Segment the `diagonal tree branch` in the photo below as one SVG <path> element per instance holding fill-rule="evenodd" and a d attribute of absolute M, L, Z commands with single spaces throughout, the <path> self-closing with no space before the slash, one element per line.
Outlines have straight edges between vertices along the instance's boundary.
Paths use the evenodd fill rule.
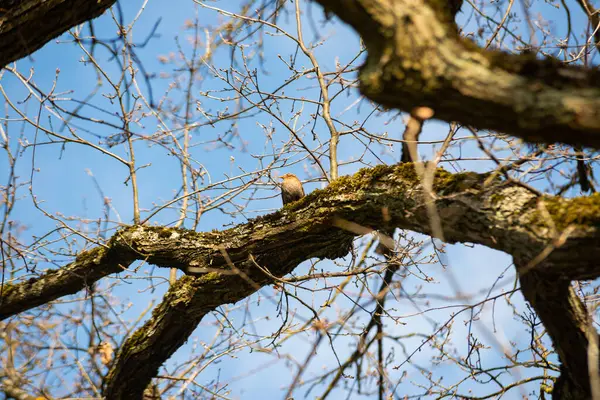
<path fill-rule="evenodd" d="M 26 56 L 40 48 L 49 41 L 75 26 L 99 16 L 114 4 L 116 0 L 0 0 L 0 67 Z"/>
<path fill-rule="evenodd" d="M 15 285 L 5 282 L 0 299 L 0 321 L 11 316 L 32 308 L 42 305 L 67 295 L 76 293 L 85 288 L 90 287 L 93 283 L 106 276 L 123 271 L 132 262 L 138 257 L 129 247 L 123 248 L 113 238 L 108 244 L 107 248 L 99 247 L 80 253 L 75 261 L 60 269 L 49 270 L 37 278 L 33 278 Z"/>
<path fill-rule="evenodd" d="M 525 298 L 529 301 L 536 311 L 553 341 L 554 346 L 562 363 L 561 372 L 553 392 L 553 398 L 557 399 L 568 398 L 578 399 L 591 398 L 590 377 L 588 370 L 588 349 L 589 335 L 597 335 L 585 306 L 575 293 L 568 280 L 556 279 L 534 271 L 530 271 L 520 277 L 521 289 Z"/>
<path fill-rule="evenodd" d="M 437 118 L 483 129 L 492 129 L 520 137 L 528 141 L 561 142 L 600 148 L 600 71 L 565 65 L 554 59 L 537 59 L 535 54 L 512 55 L 494 50 L 483 50 L 469 40 L 459 36 L 454 16 L 461 2 L 455 0 L 448 3 L 432 0 L 317 0 L 329 12 L 333 12 L 360 34 L 368 51 L 368 57 L 360 72 L 360 85 L 362 93 L 379 104 L 409 112 L 415 107 L 424 106 L 432 108 Z"/>
<path fill-rule="evenodd" d="M 272 276 L 263 269 L 279 277 L 291 272 L 301 261 L 312 258 L 339 258 L 349 253 L 353 236 L 319 221 L 294 221 L 294 217 L 289 214 L 281 219 L 281 223 L 253 224 L 241 227 L 239 237 L 231 237 L 227 231 L 215 235 L 213 243 L 207 246 L 209 257 L 196 253 L 190 262 L 196 266 L 196 260 L 201 260 L 199 264 L 214 270 L 197 278 L 185 276 L 172 286 L 160 305 L 154 310 L 152 318 L 123 345 L 115 364 L 106 379 L 105 392 L 106 398 L 138 398 L 156 374 L 159 368 L 188 338 L 203 317 L 218 306 L 242 300 L 262 287 L 273 282 Z M 216 249 L 229 237 L 233 246 L 227 252 L 235 271 L 228 267 L 228 263 Z M 188 249 L 194 254 L 195 242 L 190 240 Z M 267 237 L 260 239 L 252 233 L 257 229 L 257 234 L 266 233 Z M 235 247 L 241 237 L 244 242 L 241 248 Z M 315 227 L 308 232 L 301 232 L 310 226 Z M 269 234 L 274 230 L 274 235 Z"/>

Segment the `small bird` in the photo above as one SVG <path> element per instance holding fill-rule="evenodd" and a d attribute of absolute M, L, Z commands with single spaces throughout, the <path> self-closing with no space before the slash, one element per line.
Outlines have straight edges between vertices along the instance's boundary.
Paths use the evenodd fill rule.
<path fill-rule="evenodd" d="M 293 174 L 287 173 L 280 177 L 283 181 L 281 185 L 281 190 L 283 205 L 296 201 L 300 199 L 305 196 L 301 181 Z"/>

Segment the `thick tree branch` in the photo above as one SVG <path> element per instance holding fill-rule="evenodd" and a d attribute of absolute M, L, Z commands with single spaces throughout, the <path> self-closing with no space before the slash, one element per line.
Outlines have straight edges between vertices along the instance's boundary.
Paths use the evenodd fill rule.
<path fill-rule="evenodd" d="M 40 48 L 49 41 L 75 26 L 99 16 L 114 4 L 116 0 L 0 0 L 0 67 L 26 56 Z"/>
<path fill-rule="evenodd" d="M 278 212 L 221 232 L 204 233 L 161 227 L 133 226 L 117 232 L 105 246 L 82 252 L 73 263 L 59 270 L 51 270 L 39 277 L 15 285 L 5 284 L 0 305 L 0 315 L 2 319 L 83 289 L 105 276 L 123 271 L 136 259 L 164 267 L 176 267 L 185 272 L 213 272 L 229 268 L 220 250 L 224 249 L 235 265 L 242 261 L 246 263 L 251 253 L 259 263 L 269 265 L 276 261 L 272 274 L 285 274 L 282 265 L 297 264 L 313 257 L 338 257 L 344 255 L 348 241 L 357 233 L 348 232 L 342 233 L 329 222 L 335 217 L 340 217 L 373 229 L 388 226 L 381 209 L 388 209 L 393 226 L 431 235 L 431 229 L 417 176 L 411 163 L 389 167 L 384 166 L 362 170 L 352 177 L 341 177 L 326 189 L 316 191 Z M 442 223 L 445 241 L 477 243 L 503 251 L 521 259 L 544 258 L 543 271 L 568 279 L 590 279 L 600 276 L 600 248 L 595 245 L 599 239 L 600 213 L 600 194 L 568 200 L 554 197 L 539 197 L 514 183 L 488 179 L 489 175 L 472 173 L 452 174 L 440 169 L 436 174 L 434 189 L 437 195 L 436 204 Z M 277 258 L 269 259 L 276 252 Z"/>
<path fill-rule="evenodd" d="M 322 220 L 298 219 L 291 213 L 278 215 L 278 220 L 264 221 L 260 220 L 238 228 L 237 237 L 232 235 L 232 231 L 209 234 L 199 241 L 192 238 L 181 241 L 176 236 L 167 241 L 180 249 L 183 241 L 192 268 L 206 268 L 211 271 L 197 278 L 185 276 L 172 286 L 162 302 L 154 311 L 151 319 L 123 345 L 115 364 L 107 377 L 104 394 L 110 399 L 121 399 L 138 398 L 160 367 L 188 338 L 203 317 L 218 306 L 242 300 L 262 287 L 273 282 L 272 275 L 280 277 L 290 272 L 302 261 L 312 258 L 337 258 L 346 255 L 349 251 L 353 236 L 329 225 Z M 127 232 L 138 237 L 135 241 L 142 245 L 142 236 L 146 236 L 148 247 L 164 247 L 156 241 L 155 233 L 144 228 Z"/>
<path fill-rule="evenodd" d="M 588 370 L 588 335 L 598 335 L 590 322 L 592 322 L 583 303 L 575 293 L 568 280 L 557 280 L 534 271 L 529 271 L 520 276 L 521 289 L 525 298 L 529 301 L 536 311 L 553 341 L 554 346 L 562 363 L 560 376 L 553 392 L 553 399 L 561 399 L 565 398 L 580 399 L 591 398 L 590 381 Z"/>
<path fill-rule="evenodd" d="M 600 71 L 574 66 L 566 66 L 552 59 L 540 60 L 534 54 L 511 55 L 502 52 L 482 49 L 458 35 L 453 12 L 455 8 L 435 0 L 317 0 L 328 12 L 333 12 L 350 25 L 360 34 L 368 50 L 367 60 L 360 73 L 361 91 L 372 100 L 387 107 L 400 109 L 409 112 L 415 107 L 426 106 L 434 109 L 436 118 L 511 134 L 529 141 L 558 142 L 600 148 Z"/>
<path fill-rule="evenodd" d="M 139 256 L 133 253 L 130 247 L 120 247 L 113 238 L 108 244 L 107 248 L 99 247 L 81 253 L 76 260 L 63 268 L 55 270 L 49 270 L 38 278 L 33 278 L 15 285 L 5 282 L 0 300 L 0 321 L 26 310 L 45 304 L 60 297 L 76 293 L 104 277 L 122 271 Z"/>

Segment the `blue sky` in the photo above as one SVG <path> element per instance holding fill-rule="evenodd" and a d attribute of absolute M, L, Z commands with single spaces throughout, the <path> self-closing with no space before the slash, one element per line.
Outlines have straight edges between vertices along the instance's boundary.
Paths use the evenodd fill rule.
<path fill-rule="evenodd" d="M 129 173 L 124 166 L 89 147 L 70 144 L 36 146 L 33 192 L 45 211 L 75 228 L 93 230 L 94 224 L 86 225 L 68 218 L 76 215 L 93 221 L 103 217 L 103 196 L 110 198 L 112 206 L 110 217 L 115 226 L 132 222 L 131 186 L 125 183 Z M 208 385 L 217 378 L 226 381 L 264 363 L 268 366 L 249 377 L 235 380 L 228 386 L 232 398 L 281 398 L 296 369 L 285 368 L 287 354 L 303 360 L 314 342 L 314 334 L 302 333 L 270 354 L 259 351 L 258 345 L 219 358 L 199 375 L 198 382 Z M 237 122 L 240 139 L 233 142 L 238 148 L 234 150 L 203 143 L 230 128 L 222 124 L 198 129 L 193 134 L 193 156 L 214 183 L 240 171 L 258 171 L 261 165 L 253 155 L 268 151 L 273 144 L 279 146 L 289 139 L 289 133 L 269 116 L 264 114 Z M 155 101 L 168 90 L 169 80 L 158 77 L 161 72 L 174 73 L 174 65 L 161 63 L 157 57 L 177 53 L 176 38 L 188 53 L 183 24 L 197 15 L 204 27 L 216 26 L 225 19 L 212 11 L 196 8 L 192 2 L 179 2 L 176 7 L 167 7 L 164 2 L 148 2 L 133 30 L 133 42 L 142 43 L 160 18 L 158 32 L 145 47 L 135 49 L 146 70 L 158 74 L 152 83 Z M 425 266 L 434 282 L 424 285 L 416 276 L 408 276 L 401 282 L 406 291 L 453 295 L 448 275 L 452 273 L 471 303 L 479 301 L 512 261 L 507 255 L 477 246 L 452 245 L 447 247 L 447 267 Z M 60 97 L 82 99 L 94 88 L 96 74 L 90 64 L 82 62 L 83 53 L 66 33 L 32 55 L 16 63 L 18 71 L 27 76 L 32 68 L 34 82 L 47 92 L 55 84 Z M 136 157 L 139 167 L 139 182 L 142 217 L 153 207 L 173 198 L 181 186 L 179 161 L 159 147 L 137 142 Z M 514 342 L 524 348 L 530 339 L 510 308 L 500 300 L 485 306 L 480 318 L 473 326 L 475 332 L 492 332 L 497 341 L 483 354 L 483 363 L 503 363 L 502 347 Z M 337 61 L 343 64 L 355 56 L 360 41 L 354 32 L 334 20 L 324 25 L 319 6 L 310 5 L 316 28 L 328 41 L 314 51 L 324 69 L 334 69 Z M 431 321 L 445 322 L 449 317 L 448 309 L 434 310 L 417 316 L 423 309 L 447 306 L 449 302 L 439 299 L 420 305 L 405 298 L 394 304 L 390 300 L 390 314 L 397 316 L 407 325 L 395 325 L 389 320 L 387 329 L 398 335 L 418 333 L 426 336 L 440 328 Z M 167 287 L 165 280 L 169 271 L 144 266 L 137 276 L 154 275 L 156 286 L 149 290 L 147 281 L 134 279 L 115 288 L 112 294 L 122 299 L 121 304 L 132 303 L 122 317 L 135 320 L 151 301 L 159 302 Z M 258 337 L 276 332 L 281 322 L 273 303 L 266 298 L 279 299 L 270 286 L 246 301 L 221 308 L 236 327 L 242 327 L 246 307 L 250 307 Z M 297 51 L 290 40 L 272 33 L 263 35 L 265 65 L 255 61 L 250 65 L 258 70 L 261 87 L 266 91 L 290 76 L 290 70 L 277 56 L 287 57 Z M 215 210 L 202 217 L 198 230 L 219 229 L 280 208 L 278 190 L 263 178 L 259 199 L 250 203 L 245 217 L 227 215 Z M 20 237 L 26 243 L 56 227 L 57 223 L 34 208 L 24 185 L 12 218 L 28 228 Z M 167 363 L 168 369 L 202 351 L 199 342 L 210 340 L 215 329 L 215 316 L 209 316 L 200 325 L 188 342 Z M 354 92 L 334 103 L 332 114 L 348 123 L 363 119 L 372 110 L 364 99 L 359 107 L 350 107 L 358 98 Z M 298 155 L 290 158 L 294 165 L 277 167 L 277 173 L 294 172 L 303 180 L 312 180 L 304 186 L 309 191 L 323 186 L 315 166 Z M 390 121 L 390 113 L 370 118 L 367 126 L 374 131 L 398 138 L 403 130 L 402 117 Z M 108 113 L 118 111 L 107 95 L 109 89 L 105 84 L 92 102 L 110 112 L 105 113 L 86 107 L 81 113 L 117 123 L 118 119 Z M 330 346 L 324 340 L 304 379 L 336 366 Z M 455 318 L 453 344 L 462 355 L 467 353 L 465 338 L 469 329 L 469 314 L 464 313 Z M 15 77 L 5 71 L 0 83 L 14 102 L 27 99 L 27 91 Z M 376 147 L 376 155 L 366 155 L 364 160 L 375 166 L 380 160 L 390 164 L 399 161 L 399 147 Z M 315 81 L 302 80 L 286 87 L 286 94 L 313 99 L 318 94 Z M 362 151 L 354 138 L 343 136 L 340 143 L 340 159 L 359 158 Z M 114 38 L 115 26 L 108 12 L 94 22 L 98 38 Z M 448 124 L 433 121 L 427 124 L 421 140 L 444 140 Z M 31 172 L 33 153 L 30 146 L 18 161 L 17 174 L 26 182 Z M 96 58 L 114 80 L 120 71 L 105 51 L 97 49 Z M 195 93 L 224 87 L 203 67 L 203 82 L 193 88 Z M 463 375 L 456 367 L 443 363 L 433 369 L 448 383 Z M 335 339 L 337 355 L 342 359 L 353 350 L 354 338 L 340 336 Z M 159 122 L 150 115 L 132 130 L 148 136 L 158 130 Z M 392 373 L 391 380 L 397 381 L 405 369 L 408 381 L 424 383 L 424 379 L 416 368 L 407 366 Z M 318 309 L 327 299 L 329 292 L 305 292 L 303 299 Z M 153 217 L 150 223 L 170 225 L 178 218 L 174 210 L 165 210 Z M 12 136 L 23 130 L 24 139 L 33 144 L 36 133 L 32 128 L 15 122 L 10 125 Z M 514 284 L 514 271 L 510 267 L 493 293 L 511 290 Z M 140 8 L 141 1 L 121 2 L 126 21 L 131 21 Z M 460 162 L 463 169 L 485 171 L 493 167 L 493 163 L 474 160 Z M 433 352 L 427 345 L 411 359 L 419 365 L 428 366 Z M 229 52 L 224 49 L 215 54 L 213 61 L 216 68 L 230 68 Z M 309 123 L 316 106 L 305 103 L 296 126 Z M 118 130 L 91 123 L 84 126 L 99 135 L 114 135 Z M 423 335 L 402 340 L 406 352 L 410 353 L 420 345 Z M 533 10 L 557 19 L 561 12 L 548 3 Z M 325 316 L 335 321 L 336 314 L 352 304 L 341 299 Z M 289 309 L 305 319 L 312 315 L 301 304 L 292 300 Z M 461 150 L 464 156 L 481 157 L 473 142 L 466 142 Z M 313 147 L 318 140 L 313 139 L 310 124 L 298 132 Z M 320 140 L 327 140 L 326 126 L 320 121 L 314 126 Z M 33 119 L 37 114 L 37 104 L 18 105 Z M 288 101 L 281 104 L 287 116 L 302 106 Z M 309 22 L 304 23 L 305 41 L 312 41 L 316 36 Z M 294 18 L 292 14 L 280 18 L 282 26 L 294 30 Z M 517 310 L 524 310 L 522 297 L 518 292 L 510 300 Z M 213 110 L 223 106 L 219 102 L 202 99 L 202 107 Z M 266 140 L 261 125 L 274 127 L 273 142 Z M 254 332 L 236 332 L 233 338 L 253 341 Z M 396 395 L 410 394 L 415 385 L 401 384 Z M 404 360 L 401 347 L 395 346 L 394 366 Z M 355 172 L 360 164 L 351 164 L 340 169 L 341 175 Z M 109 149 L 123 158 L 127 156 L 127 148 L 116 146 Z M 108 277 L 101 285 L 105 288 L 120 281 L 121 277 Z M 420 151 L 425 158 L 433 154 L 431 146 L 421 146 Z M 236 2 L 220 2 L 230 10 L 237 10 Z M 5 170 L 6 156 L 0 152 L 0 171 Z M 328 262 L 319 264 L 319 268 L 340 269 Z M 466 21 L 472 13 L 467 11 L 459 15 L 459 21 Z M 309 397 L 318 395 L 324 389 L 323 384 L 312 391 Z M 43 112 L 42 124 L 49 128 L 48 112 Z M 309 67 L 306 58 L 299 54 L 298 63 Z M 79 237 L 73 247 L 81 249 L 85 242 Z M 553 26 L 555 35 L 563 34 L 560 26 Z M 65 107 L 72 109 L 76 103 L 65 101 Z M 519 370 L 521 378 L 534 372 Z M 516 379 L 515 375 L 506 375 L 506 383 Z M 468 383 L 476 394 L 481 388 Z M 247 151 L 238 150 L 243 140 Z M 93 135 L 81 133 L 93 142 Z M 38 131 L 38 141 L 46 139 Z M 341 389 L 333 398 L 342 397 Z M 298 268 L 307 272 L 307 264 Z M 196 112 L 194 118 L 203 121 Z M 206 195 L 218 195 L 217 190 Z"/>

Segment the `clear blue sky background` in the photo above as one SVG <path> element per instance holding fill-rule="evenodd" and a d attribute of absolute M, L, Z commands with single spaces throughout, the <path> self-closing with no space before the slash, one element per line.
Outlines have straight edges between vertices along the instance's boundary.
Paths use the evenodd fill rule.
<path fill-rule="evenodd" d="M 131 189 L 123 183 L 128 175 L 127 169 L 94 150 L 77 145 L 36 147 L 33 193 L 51 215 L 82 216 L 94 220 L 102 217 L 103 208 L 102 199 L 88 170 L 92 173 L 105 196 L 109 197 L 124 224 L 132 222 Z M 246 349 L 231 356 L 224 356 L 201 373 L 198 382 L 207 385 L 218 376 L 225 381 L 265 364 L 271 364 L 248 377 L 235 380 L 228 388 L 233 398 L 281 398 L 292 376 L 283 357 Z M 50 90 L 59 69 L 56 93 L 65 92 L 64 97 L 83 98 L 93 87 L 96 77 L 92 68 L 81 61 L 83 54 L 66 33 L 31 56 L 16 63 L 18 70 L 25 75 L 33 68 L 35 83 L 45 90 Z M 435 283 L 424 285 L 424 292 L 451 296 L 455 292 L 448 283 L 448 274 L 453 274 L 466 294 L 473 294 L 471 301 L 479 301 L 511 262 L 510 257 L 489 249 L 454 245 L 447 248 L 448 269 L 427 265 L 427 273 L 435 278 Z M 157 57 L 175 51 L 175 37 L 184 42 L 183 23 L 197 12 L 203 25 L 215 26 L 224 18 L 211 11 L 197 9 L 190 0 L 172 5 L 166 2 L 150 1 L 134 29 L 134 41 L 142 42 L 157 20 L 161 20 L 157 34 L 145 48 L 137 48 L 137 53 L 147 70 L 172 72 L 173 66 L 159 63 Z M 238 128 L 248 145 L 247 153 L 204 145 L 194 147 L 194 156 L 210 172 L 213 182 L 222 179 L 240 166 L 249 172 L 260 168 L 252 154 L 262 152 L 265 145 L 264 135 L 257 123 L 269 124 L 272 119 L 266 115 L 248 120 L 240 120 Z M 139 172 L 141 208 L 146 210 L 172 198 L 180 185 L 179 162 L 157 146 L 150 148 L 140 142 L 137 148 L 138 165 L 150 164 Z M 514 342 L 525 347 L 530 339 L 510 309 L 499 301 L 492 318 L 492 304 L 486 307 L 473 328 L 478 335 L 483 330 L 494 333 L 498 343 L 488 342 L 493 351 L 484 352 L 483 365 L 503 364 L 502 347 Z M 338 22 L 321 25 L 322 18 L 320 7 L 312 5 L 312 14 L 323 36 L 329 37 L 327 44 L 316 51 L 319 61 L 328 69 L 333 69 L 338 58 L 344 63 L 356 55 L 358 36 Z M 267 74 L 261 73 L 261 83 L 266 87 L 274 87 L 290 75 L 287 67 L 276 57 L 296 52 L 292 42 L 279 36 L 264 35 Z M 132 280 L 130 284 L 121 285 L 113 292 L 124 299 L 122 304 L 133 303 L 124 316 L 133 320 L 153 301 L 159 301 L 167 286 L 164 280 L 157 279 L 155 291 L 143 291 L 148 282 Z M 22 238 L 25 242 L 52 229 L 57 224 L 34 209 L 25 186 L 21 190 L 22 200 L 18 203 L 12 218 L 28 228 Z M 280 324 L 274 305 L 264 298 L 274 294 L 272 288 L 266 288 L 250 300 L 252 316 L 256 321 L 255 328 L 260 337 L 275 332 Z M 394 325 L 390 322 L 387 328 L 398 335 L 418 332 L 428 335 L 440 327 L 431 321 L 445 321 L 450 313 L 446 309 L 404 319 L 408 325 Z M 179 350 L 167 364 L 168 368 L 186 359 L 195 351 L 198 341 L 209 341 L 214 330 L 212 316 L 204 320 L 187 344 Z M 337 365 L 330 347 L 324 340 L 304 379 Z M 304 359 L 314 340 L 310 335 L 302 334 L 277 349 L 282 354 L 293 353 L 299 361 Z M 265 185 L 264 196 L 275 196 L 251 204 L 252 216 L 267 213 L 281 206 L 275 187 Z M 245 220 L 241 217 L 234 219 L 215 211 L 203 217 L 199 230 L 219 229 Z M 464 324 L 471 316 L 465 313 L 455 319 L 454 343 L 464 356 L 467 352 L 466 336 L 470 327 Z M 401 118 L 384 126 L 384 118 L 374 117 L 369 123 L 371 129 L 398 138 L 403 129 Z M 13 100 L 24 100 L 27 94 L 22 84 L 6 72 L 0 82 Z M 422 309 L 404 298 L 396 304 L 388 302 L 391 315 L 404 316 L 417 313 Z M 95 21 L 96 35 L 101 38 L 114 37 L 115 26 L 108 13 Z M 442 140 L 448 130 L 445 124 L 432 122 L 427 125 L 422 140 Z M 319 174 L 305 161 L 280 171 L 296 173 L 301 179 L 313 179 Z M 343 136 L 340 146 L 341 159 L 360 156 L 355 140 Z M 459 370 L 445 362 L 433 369 L 449 384 L 462 374 Z M 417 368 L 406 365 L 390 378 L 395 382 L 407 370 L 406 381 L 425 382 Z M 353 349 L 354 339 L 339 336 L 335 342 L 337 354 L 343 360 Z M 32 152 L 30 147 L 19 161 L 18 174 L 26 181 L 31 171 Z M 296 96 L 315 97 L 316 83 L 309 87 L 304 81 L 290 87 Z M 121 2 L 127 23 L 135 16 L 141 5 L 140 1 Z M 547 3 L 532 9 L 554 19 L 562 17 L 561 11 Z M 432 353 L 426 345 L 411 361 L 428 368 Z M 494 293 L 512 289 L 514 282 L 514 271 L 510 267 L 502 279 L 503 285 L 494 289 Z M 194 142 L 201 142 L 225 127 L 218 126 L 195 131 Z M 152 223 L 169 224 L 177 219 L 176 212 L 164 211 L 153 218 Z M 100 50 L 96 57 L 114 77 L 118 73 L 116 66 Z M 488 162 L 473 161 L 460 164 L 466 169 L 484 171 L 494 166 Z M 167 90 L 168 80 L 153 79 L 155 101 Z M 365 103 L 360 115 L 355 107 L 343 115 L 344 120 L 362 119 L 369 110 Z M 228 68 L 230 59 L 225 51 L 219 51 L 213 60 L 218 67 Z M 147 118 L 144 125 L 136 128 L 138 133 L 150 134 L 156 130 L 156 121 Z M 409 354 L 420 345 L 424 337 L 418 336 L 403 341 Z M 324 292 L 305 297 L 317 308 L 327 299 Z M 459 20 L 470 21 L 465 30 L 474 25 L 469 6 L 465 5 Z M 399 148 L 392 153 L 378 155 L 388 164 L 399 160 Z M 403 285 L 410 292 L 422 282 L 413 277 L 407 277 Z M 506 383 L 535 373 L 521 369 L 520 376 L 506 374 L 503 378 Z M 239 325 L 244 311 L 243 307 L 230 313 L 231 322 Z M 335 116 L 356 99 L 355 94 L 334 108 Z M 482 156 L 471 143 L 462 148 L 463 155 Z M 276 124 L 275 141 L 287 141 L 288 134 Z M 289 306 L 305 318 L 311 314 L 298 302 Z M 115 111 L 108 99 L 98 95 L 94 103 Z M 397 395 L 413 394 L 414 386 L 404 384 L 398 388 Z M 522 296 L 516 293 L 511 299 L 517 310 L 524 310 Z M 300 121 L 308 121 L 315 108 L 307 105 Z M 238 2 L 218 2 L 220 6 L 236 12 Z M 306 42 L 315 38 L 310 24 L 305 23 Z M 32 143 L 35 132 L 27 125 L 23 135 Z M 91 124 L 102 135 L 116 133 L 104 127 Z M 294 32 L 292 15 L 280 20 Z M 397 346 L 394 365 L 406 359 Z M 342 174 L 354 173 L 359 166 L 355 164 L 341 170 Z M 167 277 L 168 271 L 155 269 L 150 272 L 157 277 Z M 423 146 L 419 150 L 426 158 L 432 154 L 431 147 Z M 5 153 L 0 153 L 0 172 L 6 169 Z M 306 184 L 307 191 L 323 186 L 318 181 Z M 111 119 L 109 115 L 96 114 L 87 108 L 86 115 Z M 324 126 L 320 122 L 317 128 L 323 138 L 328 138 Z M 309 128 L 301 132 L 308 142 L 312 142 Z M 447 302 L 439 300 L 428 307 L 448 306 Z M 307 397 L 312 398 L 324 390 L 321 385 Z M 516 390 L 503 398 L 521 398 Z M 350 307 L 350 302 L 341 300 L 336 307 Z M 19 125 L 12 124 L 10 134 L 15 135 Z M 103 285 L 113 284 L 119 278 L 111 277 Z M 125 149 L 117 147 L 113 151 L 125 156 Z M 244 337 L 251 341 L 253 332 L 244 332 Z M 219 106 L 207 100 L 203 107 Z M 38 110 L 28 109 L 27 114 L 33 117 Z M 554 26 L 555 33 L 560 36 L 562 27 Z M 203 90 L 217 83 L 206 81 Z M 145 265 L 140 276 L 151 269 Z M 328 262 L 327 268 L 340 268 Z M 369 161 L 376 164 L 374 157 L 367 157 Z M 331 398 L 343 396 L 341 391 Z M 302 397 L 303 389 L 296 396 Z"/>

